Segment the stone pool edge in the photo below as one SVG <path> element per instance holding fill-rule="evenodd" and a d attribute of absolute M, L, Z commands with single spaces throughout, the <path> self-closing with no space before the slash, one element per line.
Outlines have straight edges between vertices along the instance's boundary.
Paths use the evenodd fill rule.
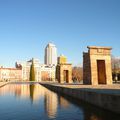
<path fill-rule="evenodd" d="M 10 83 L 11 82 L 0 82 L 0 88 Z"/>
<path fill-rule="evenodd" d="M 60 93 L 71 97 L 75 99 L 82 100 L 86 102 L 94 105 L 107 110 L 120 114 L 120 93 L 119 95 L 111 94 L 104 93 L 98 92 L 95 91 L 97 90 L 88 91 L 83 89 L 79 89 L 69 88 L 64 86 L 54 85 L 56 84 L 43 83 L 39 83 L 43 86 L 57 93 Z"/>

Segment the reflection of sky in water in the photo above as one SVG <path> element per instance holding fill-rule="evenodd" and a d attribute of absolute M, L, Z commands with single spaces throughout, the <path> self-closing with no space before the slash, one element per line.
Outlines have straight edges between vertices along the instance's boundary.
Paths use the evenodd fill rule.
<path fill-rule="evenodd" d="M 115 115 L 110 116 L 111 115 L 107 112 L 102 111 L 97 109 L 98 108 L 92 108 L 89 106 L 81 104 L 80 101 L 75 102 L 70 99 L 68 100 L 63 97 L 58 95 L 55 93 L 50 91 L 42 86 L 38 84 L 32 85 L 34 84 L 28 85 L 30 84 L 10 84 L 0 88 L 0 120 L 39 120 L 37 119 L 44 120 L 54 119 L 63 120 L 69 119 L 76 120 L 107 120 L 111 118 L 111 120 L 115 119 L 116 120 L 118 119 L 113 116 Z M 108 113 L 109 115 L 110 117 L 108 117 Z"/>

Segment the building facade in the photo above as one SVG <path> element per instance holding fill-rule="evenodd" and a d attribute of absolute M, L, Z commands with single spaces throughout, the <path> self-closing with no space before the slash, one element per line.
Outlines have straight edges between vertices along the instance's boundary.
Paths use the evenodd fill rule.
<path fill-rule="evenodd" d="M 39 60 L 40 59 L 34 59 L 34 58 L 28 61 L 22 61 L 24 62 L 18 61 L 16 62 L 15 67 L 16 68 L 5 68 L 1 67 L 0 70 L 0 80 L 16 80 L 29 81 L 30 79 L 30 69 L 33 61 L 34 66 L 35 76 L 35 80 L 38 81 L 55 81 L 56 77 L 56 73 L 57 57 L 57 49 L 55 45 L 51 43 L 50 43 L 46 46 L 45 51 L 45 64 L 41 64 Z"/>
<path fill-rule="evenodd" d="M 33 61 L 35 73 L 35 80 L 38 81 L 55 81 L 55 76 L 56 68 L 53 64 L 53 66 L 48 66 L 44 64 L 41 64 L 39 60 L 37 59 L 33 59 L 25 62 L 16 62 L 16 68 L 20 68 L 19 69 L 21 68 L 22 72 L 22 80 L 25 81 L 29 81 L 30 75 L 30 69 L 32 62 Z"/>
<path fill-rule="evenodd" d="M 22 75 L 22 80 L 24 81 L 28 81 L 29 80 L 30 72 L 30 67 L 32 63 L 30 62 L 32 61 L 25 61 L 27 62 L 23 61 L 25 62 L 16 62 L 16 68 L 21 68 L 22 73 L 21 77 Z"/>
<path fill-rule="evenodd" d="M 57 49 L 55 45 L 51 43 L 50 43 L 46 46 L 45 51 L 45 59 L 44 57 L 45 61 L 44 59 L 46 65 L 50 66 L 51 65 L 55 65 L 56 67 L 57 63 Z"/>
<path fill-rule="evenodd" d="M 0 70 L 0 81 L 20 81 L 22 78 L 22 70 L 18 68 L 19 69 L 15 68 L 5 68 L 1 67 Z"/>

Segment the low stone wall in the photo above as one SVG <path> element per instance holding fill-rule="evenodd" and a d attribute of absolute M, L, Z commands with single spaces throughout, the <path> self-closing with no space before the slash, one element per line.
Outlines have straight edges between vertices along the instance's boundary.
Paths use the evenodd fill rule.
<path fill-rule="evenodd" d="M 81 89 L 79 88 L 73 88 L 65 87 L 65 86 L 63 87 L 58 85 L 41 83 L 40 84 L 49 89 L 58 93 L 61 93 L 74 98 L 76 99 L 85 101 L 91 104 L 98 106 L 107 110 L 109 110 L 113 112 L 119 113 L 120 115 L 120 89 L 116 90 L 116 88 L 114 92 L 111 92 L 111 89 L 110 92 L 107 88 L 107 91 L 95 89 L 89 90 L 91 89 L 84 88 L 86 89 L 82 88 Z"/>
<path fill-rule="evenodd" d="M 0 87 L 2 87 L 9 83 L 10 82 L 0 82 Z"/>

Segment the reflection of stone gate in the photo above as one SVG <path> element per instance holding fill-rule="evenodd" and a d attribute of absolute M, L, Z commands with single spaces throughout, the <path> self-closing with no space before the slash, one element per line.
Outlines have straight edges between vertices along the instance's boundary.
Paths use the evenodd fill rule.
<path fill-rule="evenodd" d="M 71 83 L 72 81 L 72 65 L 70 64 L 58 64 L 56 70 L 56 77 L 59 83 Z"/>
<path fill-rule="evenodd" d="M 90 46 L 92 47 L 88 47 L 88 53 L 83 53 L 83 80 L 84 84 L 90 84 L 94 85 L 103 84 L 112 84 L 112 76 L 111 61 L 111 54 L 110 52 L 111 48 L 109 47 L 100 47 Z"/>

